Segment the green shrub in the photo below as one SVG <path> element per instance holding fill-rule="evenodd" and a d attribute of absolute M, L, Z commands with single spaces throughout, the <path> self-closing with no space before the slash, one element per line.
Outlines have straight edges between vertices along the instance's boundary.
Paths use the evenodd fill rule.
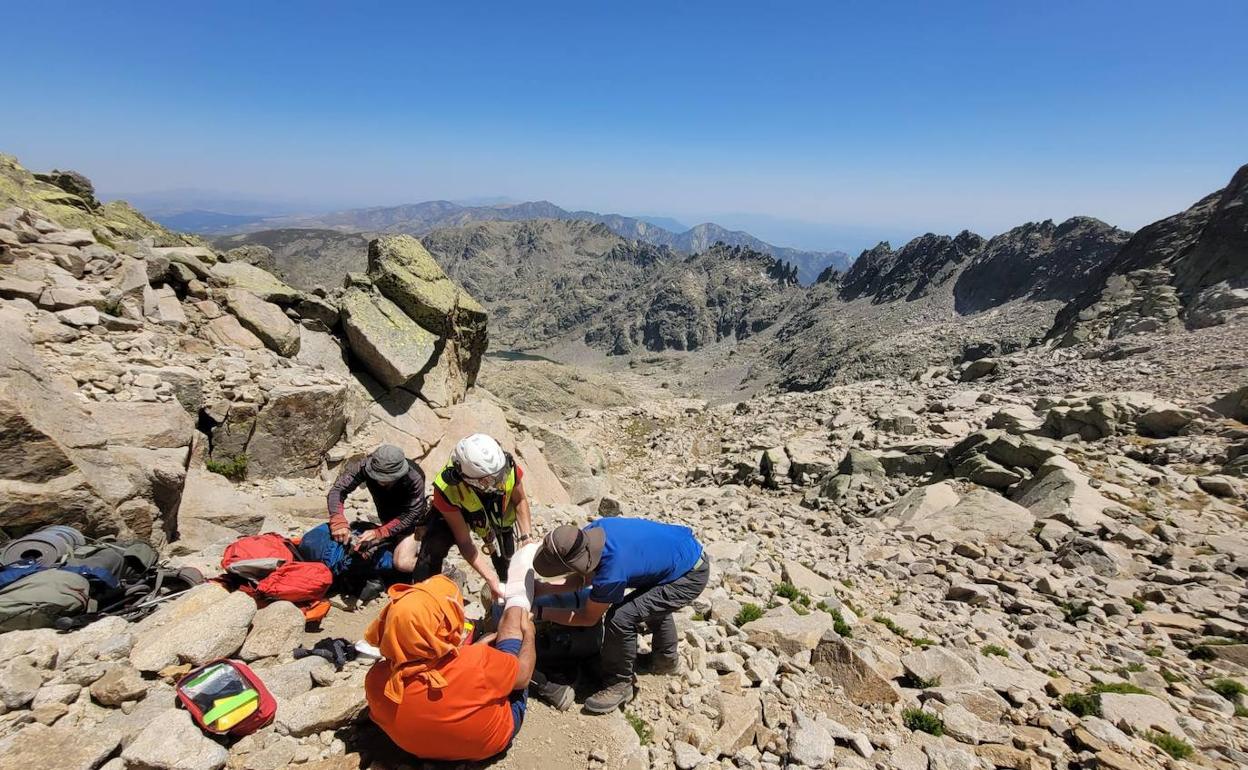
<path fill-rule="evenodd" d="M 1220 678 L 1212 682 L 1210 686 L 1212 690 L 1228 700 L 1235 701 L 1238 696 L 1248 694 L 1248 687 L 1233 679 L 1225 678 Z"/>
<path fill-rule="evenodd" d="M 837 634 L 843 637 L 852 638 L 853 634 L 852 629 L 845 620 L 840 610 L 830 606 L 824 601 L 820 601 L 815 608 L 830 614 L 834 621 L 834 629 Z"/>
<path fill-rule="evenodd" d="M 1194 753 L 1193 746 L 1178 738 L 1165 733 L 1150 731 L 1144 734 L 1144 738 L 1160 748 L 1174 759 L 1186 759 Z"/>
<path fill-rule="evenodd" d="M 800 603 L 795 603 L 790 605 L 793 610 L 799 615 L 804 616 L 810 614 L 811 611 L 807 607 Z"/>
<path fill-rule="evenodd" d="M 810 602 L 810 597 L 792 584 L 788 582 L 782 582 L 776 586 L 774 593 L 779 596 L 788 600 L 792 603 L 809 606 Z"/>
<path fill-rule="evenodd" d="M 1130 598 L 1126 600 L 1129 606 L 1133 609 L 1134 613 L 1139 614 L 1145 611 L 1146 607 L 1145 602 L 1137 598 Z"/>
<path fill-rule="evenodd" d="M 1074 624 L 1088 614 L 1090 605 L 1086 603 L 1080 604 L 1074 604 L 1067 602 L 1060 605 L 1065 621 L 1070 624 Z"/>
<path fill-rule="evenodd" d="M 649 745 L 653 739 L 653 731 L 646 721 L 639 716 L 630 712 L 626 712 L 625 717 L 627 721 L 636 733 L 642 745 Z"/>
<path fill-rule="evenodd" d="M 903 711 L 903 723 L 908 729 L 925 732 L 938 737 L 944 735 L 944 727 L 943 720 L 937 715 L 918 708 L 908 708 Z"/>
<path fill-rule="evenodd" d="M 932 639 L 924 637 L 910 637 L 906 637 L 913 645 L 925 648 L 936 645 L 936 641 Z"/>
<path fill-rule="evenodd" d="M 1069 693 L 1061 697 L 1061 705 L 1066 709 L 1079 717 L 1092 716 L 1101 716 L 1101 704 L 1099 695 L 1093 695 L 1074 693 Z"/>
<path fill-rule="evenodd" d="M 1119 668 L 1115 671 L 1125 679 L 1129 673 L 1137 673 L 1145 670 L 1145 666 L 1141 663 L 1135 662 Z"/>
<path fill-rule="evenodd" d="M 756 604 L 748 603 L 743 605 L 737 614 L 734 619 L 734 625 L 739 627 L 744 625 L 763 616 L 764 610 Z"/>
<path fill-rule="evenodd" d="M 1002 646 L 994 644 L 986 644 L 981 649 L 981 655 L 990 656 L 1009 657 L 1009 652 Z"/>
<path fill-rule="evenodd" d="M 1165 681 L 1170 684 L 1173 684 L 1184 681 L 1184 677 L 1172 671 L 1169 668 L 1161 667 L 1160 674 Z"/>
<path fill-rule="evenodd" d="M 1236 717 L 1243 718 L 1248 717 L 1248 707 L 1241 705 L 1236 705 L 1234 709 L 1234 716 Z"/>
<path fill-rule="evenodd" d="M 233 481 L 240 481 L 246 478 L 248 459 L 245 453 L 226 460 L 207 459 L 206 467 L 209 471 L 223 476 Z"/>
<path fill-rule="evenodd" d="M 1145 655 L 1152 657 L 1162 657 L 1164 653 L 1163 649 L 1159 647 L 1152 647 L 1145 650 Z"/>
<path fill-rule="evenodd" d="M 1206 661 L 1214 660 L 1217 656 L 1212 647 L 1207 644 L 1202 644 L 1194 647 L 1189 651 L 1188 656 L 1191 660 Z"/>
<path fill-rule="evenodd" d="M 856 585 L 853 580 L 849 578 L 845 578 L 840 581 L 843 586 L 847 588 L 852 588 Z"/>

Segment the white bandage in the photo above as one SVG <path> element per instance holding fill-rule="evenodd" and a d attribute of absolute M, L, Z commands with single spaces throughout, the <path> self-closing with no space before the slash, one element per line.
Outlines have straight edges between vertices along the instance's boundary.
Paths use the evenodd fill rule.
<path fill-rule="evenodd" d="M 504 609 L 515 607 L 520 607 L 526 610 L 531 609 L 534 593 L 535 577 L 533 567 L 533 562 L 539 547 L 539 543 L 531 543 L 518 549 L 511 559 L 508 571 L 507 582 L 504 588 Z"/>

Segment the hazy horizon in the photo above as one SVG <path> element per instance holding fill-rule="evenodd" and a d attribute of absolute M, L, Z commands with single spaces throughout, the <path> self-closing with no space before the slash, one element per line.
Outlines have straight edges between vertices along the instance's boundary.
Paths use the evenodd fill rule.
<path fill-rule="evenodd" d="M 133 195 L 180 189 L 222 191 L 255 201 L 292 201 L 310 212 L 447 199 L 549 200 L 567 208 L 718 223 L 780 245 L 855 253 L 869 240 L 969 229 L 989 236 L 1024 222 L 1087 215 L 1132 230 L 1180 210 L 1224 184 L 1248 156 L 1242 133 L 1248 119 L 1248 52 L 1238 39 L 1248 21 L 1248 5 L 1202 1 L 1182 8 L 1151 0 L 1129 4 L 1066 2 L 1035 7 L 976 1 L 949 7 L 911 1 L 846 7 L 819 3 L 767 8 L 747 3 L 640 3 L 626 9 L 570 3 L 383 9 L 311 2 L 292 7 L 225 2 L 196 7 L 137 1 L 116 7 L 78 6 L 51 15 L 30 5 L 9 9 L 13 29 L 57 28 L 57 55 L 46 56 L 40 35 L 15 35 L 10 43 L 9 72 L 23 87 L 21 121 L 8 121 L 0 147 L 31 168 L 72 168 L 89 175 L 100 189 Z"/>

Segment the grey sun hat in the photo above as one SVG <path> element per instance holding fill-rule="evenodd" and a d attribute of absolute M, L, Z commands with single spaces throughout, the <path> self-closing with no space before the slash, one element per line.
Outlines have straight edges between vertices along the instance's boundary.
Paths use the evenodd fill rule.
<path fill-rule="evenodd" d="M 378 482 L 388 482 L 396 480 L 406 474 L 409 469 L 409 463 L 402 449 L 396 446 L 388 444 L 382 444 L 369 457 L 365 465 L 365 470 L 368 476 Z"/>
<path fill-rule="evenodd" d="M 542 544 L 535 556 L 533 564 L 535 571 L 543 577 L 553 577 L 573 572 L 588 575 L 596 570 L 600 562 L 605 540 L 605 533 L 601 528 L 579 529 L 570 525 L 561 525 L 544 537 Z"/>

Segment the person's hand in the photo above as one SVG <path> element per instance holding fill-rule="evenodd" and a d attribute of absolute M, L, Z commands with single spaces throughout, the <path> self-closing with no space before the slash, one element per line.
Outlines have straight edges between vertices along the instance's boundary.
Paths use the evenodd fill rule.
<path fill-rule="evenodd" d="M 331 526 L 331 538 L 335 541 L 343 545 L 347 545 L 351 539 L 351 532 L 348 526 L 344 524 L 340 526 Z"/>
<path fill-rule="evenodd" d="M 496 603 L 504 600 L 505 596 L 505 592 L 503 587 L 497 579 L 495 579 L 489 583 L 490 590 Z"/>
<path fill-rule="evenodd" d="M 362 553 L 367 553 L 380 545 L 382 538 L 381 533 L 379 529 L 373 529 L 365 532 L 358 538 L 356 549 Z"/>

